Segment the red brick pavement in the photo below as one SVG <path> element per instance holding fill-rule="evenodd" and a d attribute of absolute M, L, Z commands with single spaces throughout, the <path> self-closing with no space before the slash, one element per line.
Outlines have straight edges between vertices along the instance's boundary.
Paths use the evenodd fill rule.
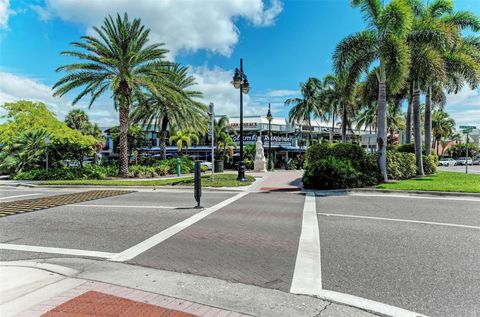
<path fill-rule="evenodd" d="M 265 191 L 302 191 L 303 185 L 301 179 L 304 171 L 293 170 L 295 171 L 276 171 L 272 172 L 258 173 L 258 176 L 262 176 L 263 179 L 259 186 L 258 190 Z"/>
<path fill-rule="evenodd" d="M 99 316 L 104 317 L 108 316 L 129 317 L 202 317 L 212 316 L 221 317 L 233 317 L 248 316 L 242 314 L 199 304 L 188 301 L 128 288 L 96 282 L 86 282 L 77 287 L 59 295 L 31 308 L 19 315 L 21 317 L 88 317 Z"/>

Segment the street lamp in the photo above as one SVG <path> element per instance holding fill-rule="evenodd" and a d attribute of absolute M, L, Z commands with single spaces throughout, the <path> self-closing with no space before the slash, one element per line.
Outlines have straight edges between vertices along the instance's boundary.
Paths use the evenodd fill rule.
<path fill-rule="evenodd" d="M 270 102 L 267 114 L 268 126 L 268 135 L 269 141 L 268 158 L 269 156 L 268 162 L 268 166 L 267 170 L 270 170 L 271 168 L 272 155 L 271 154 L 271 137 L 272 139 L 271 132 L 271 122 L 273 119 L 273 115 L 272 117 Z"/>
<path fill-rule="evenodd" d="M 240 59 L 240 69 L 236 68 L 234 76 L 232 82 L 233 86 L 240 91 L 240 155 L 238 167 L 238 173 L 237 180 L 243 182 L 245 181 L 245 164 L 243 160 L 244 159 L 243 152 L 243 93 L 247 94 L 249 92 L 250 86 L 248 82 L 246 74 L 243 71 L 243 59 Z"/>

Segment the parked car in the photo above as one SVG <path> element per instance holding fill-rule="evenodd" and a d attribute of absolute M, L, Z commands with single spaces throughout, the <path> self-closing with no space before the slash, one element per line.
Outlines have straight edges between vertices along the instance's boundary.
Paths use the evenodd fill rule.
<path fill-rule="evenodd" d="M 473 164 L 473 160 L 470 158 L 465 157 L 461 157 L 456 159 L 457 165 L 467 165 L 465 164 L 471 165 Z"/>
<path fill-rule="evenodd" d="M 452 158 L 447 157 L 445 158 L 441 158 L 438 162 L 439 166 L 444 166 L 448 167 L 457 165 L 457 161 Z"/>
<path fill-rule="evenodd" d="M 475 165 L 480 165 L 480 156 L 477 157 L 477 158 L 473 160 L 472 164 Z"/>
<path fill-rule="evenodd" d="M 208 169 L 209 170 L 213 169 L 212 168 L 212 163 L 208 161 L 204 161 L 199 164 L 202 166 L 206 166 Z"/>

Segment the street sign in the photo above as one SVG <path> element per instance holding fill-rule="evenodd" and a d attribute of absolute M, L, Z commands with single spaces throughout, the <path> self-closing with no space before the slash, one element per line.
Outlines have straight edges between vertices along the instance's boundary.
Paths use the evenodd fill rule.
<path fill-rule="evenodd" d="M 478 127 L 474 126 L 461 126 L 458 128 L 463 129 L 475 129 Z"/>

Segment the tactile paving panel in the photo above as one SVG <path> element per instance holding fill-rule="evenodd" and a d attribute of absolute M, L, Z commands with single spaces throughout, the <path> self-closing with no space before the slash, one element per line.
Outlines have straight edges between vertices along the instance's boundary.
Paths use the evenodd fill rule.
<path fill-rule="evenodd" d="M 65 205 L 115 196 L 131 193 L 135 191 L 117 190 L 94 190 L 69 194 L 58 195 L 33 199 L 5 202 L 0 203 L 0 217 L 12 215 L 44 209 Z"/>

